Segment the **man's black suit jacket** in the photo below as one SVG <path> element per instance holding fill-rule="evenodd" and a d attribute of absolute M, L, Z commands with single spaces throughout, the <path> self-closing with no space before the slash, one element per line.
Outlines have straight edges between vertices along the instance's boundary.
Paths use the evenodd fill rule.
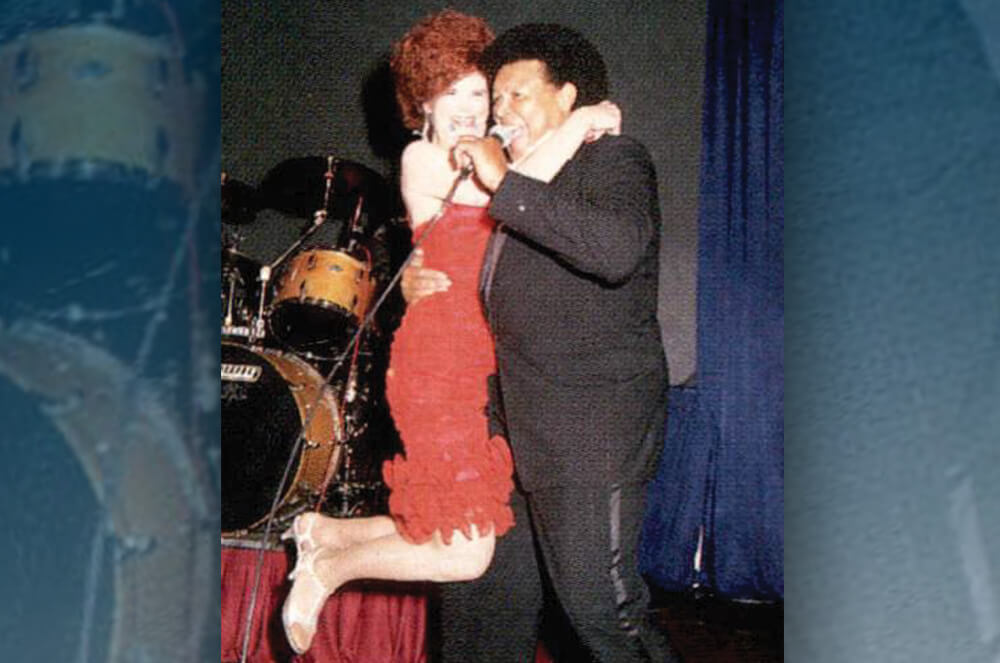
<path fill-rule="evenodd" d="M 655 169 L 645 147 L 628 137 L 607 136 L 580 149 L 549 185 L 509 171 L 490 204 L 490 212 L 507 234 L 495 266 L 484 306 L 495 337 L 499 379 L 498 403 L 491 404 L 503 414 L 520 481 L 526 489 L 585 483 L 606 485 L 647 480 L 655 470 L 666 412 L 667 368 L 656 317 L 660 220 Z"/>

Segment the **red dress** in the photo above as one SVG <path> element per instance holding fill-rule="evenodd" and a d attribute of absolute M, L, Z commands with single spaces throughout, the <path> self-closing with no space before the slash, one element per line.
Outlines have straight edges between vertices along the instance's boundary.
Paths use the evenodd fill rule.
<path fill-rule="evenodd" d="M 478 297 L 479 272 L 493 223 L 484 207 L 451 205 L 422 244 L 425 266 L 445 272 L 452 282 L 448 291 L 427 297 L 408 309 L 394 338 L 386 384 L 386 395 L 405 453 L 383 463 L 383 478 L 390 489 L 389 510 L 404 538 L 419 543 L 428 540 L 438 529 L 447 543 L 456 529 L 469 535 L 469 523 L 475 523 L 481 534 L 493 530 L 499 537 L 514 524 L 508 498 L 512 490 L 513 461 L 506 441 L 500 437 L 488 438 L 485 408 L 487 401 L 486 377 L 496 370 L 492 339 Z"/>

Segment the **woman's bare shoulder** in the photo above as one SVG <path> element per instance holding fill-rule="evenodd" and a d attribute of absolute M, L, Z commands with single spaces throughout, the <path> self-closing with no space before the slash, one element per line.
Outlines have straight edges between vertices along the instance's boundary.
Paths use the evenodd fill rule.
<path fill-rule="evenodd" d="M 401 183 L 404 193 L 408 191 L 440 198 L 444 195 L 454 178 L 454 174 L 449 164 L 447 152 L 441 148 L 423 140 L 410 143 L 405 149 L 401 159 Z"/>
<path fill-rule="evenodd" d="M 422 171 L 428 168 L 447 163 L 447 153 L 439 147 L 425 140 L 417 140 L 409 143 L 404 150 L 401 159 L 401 164 L 404 169 L 408 167 L 413 168 L 417 168 Z"/>

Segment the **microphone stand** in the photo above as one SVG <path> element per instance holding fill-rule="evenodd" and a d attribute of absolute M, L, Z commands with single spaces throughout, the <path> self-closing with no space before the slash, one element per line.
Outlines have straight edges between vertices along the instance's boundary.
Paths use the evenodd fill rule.
<path fill-rule="evenodd" d="M 428 222 L 426 228 L 375 303 L 363 320 L 344 351 L 324 378 L 324 387 L 318 390 L 313 401 L 307 408 L 307 415 L 292 446 L 280 481 L 275 493 L 265 525 L 263 540 L 268 541 L 281 499 L 291 474 L 291 469 L 300 451 L 306 432 L 309 428 L 313 418 L 319 410 L 319 403 L 331 381 L 357 343 L 361 335 L 372 322 L 376 314 L 414 257 L 415 253 L 450 206 L 459 185 L 471 175 L 474 169 L 467 167 L 461 170 L 443 200 L 440 208 Z M 254 581 L 244 620 L 244 634 L 240 662 L 246 663 L 248 654 L 251 630 L 263 565 L 265 546 L 261 546 L 258 550 L 254 576 Z M 316 213 L 317 219 L 322 215 L 325 221 L 325 209 Z M 264 270 L 269 270 L 269 265 L 261 268 L 262 278 Z M 274 264 L 278 264 L 285 256 L 281 256 Z M 319 221 L 314 228 L 319 226 L 323 221 Z"/>

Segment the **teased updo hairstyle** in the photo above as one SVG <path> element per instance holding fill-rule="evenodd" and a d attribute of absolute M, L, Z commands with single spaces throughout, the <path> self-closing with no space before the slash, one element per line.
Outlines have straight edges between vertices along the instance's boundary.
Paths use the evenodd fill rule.
<path fill-rule="evenodd" d="M 394 47 L 390 64 L 394 77 L 396 95 L 405 127 L 418 130 L 424 122 L 423 104 L 447 89 L 453 82 L 467 74 L 480 70 L 479 59 L 486 46 L 493 41 L 494 35 L 484 20 L 452 10 L 445 10 L 424 18 L 412 27 Z"/>
<path fill-rule="evenodd" d="M 504 32 L 487 48 L 481 59 L 481 64 L 491 84 L 498 70 L 506 64 L 524 60 L 537 60 L 544 63 L 550 82 L 558 86 L 571 82 L 578 88 L 574 108 L 598 103 L 608 97 L 608 77 L 605 63 L 596 47 L 579 33 L 569 28 L 555 24 L 536 23 L 519 25 Z"/>

